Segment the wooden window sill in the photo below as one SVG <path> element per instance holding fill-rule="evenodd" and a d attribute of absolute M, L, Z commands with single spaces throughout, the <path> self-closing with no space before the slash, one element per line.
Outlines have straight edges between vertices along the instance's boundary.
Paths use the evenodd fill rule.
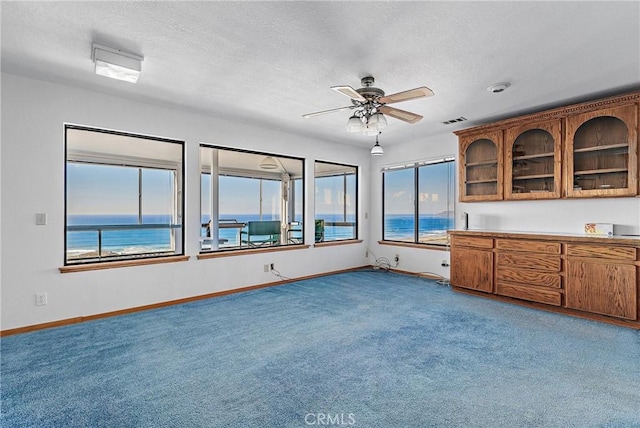
<path fill-rule="evenodd" d="M 449 251 L 450 245 L 435 245 L 431 244 L 415 243 L 395 241 L 388 241 L 382 240 L 377 242 L 379 243 L 377 244 L 384 245 L 415 248 L 442 251 Z"/>
<path fill-rule="evenodd" d="M 294 245 L 288 245 L 259 248 L 253 248 L 239 249 L 216 251 L 201 253 L 197 256 L 198 260 L 224 257 L 239 256 L 250 254 L 255 254 L 271 252 L 286 251 L 304 249 L 309 248 L 309 245 L 298 244 Z"/>
<path fill-rule="evenodd" d="M 154 264 L 159 264 L 185 261 L 189 260 L 189 256 L 182 255 L 178 256 L 155 257 L 131 260 L 122 260 L 107 262 L 81 264 L 64 266 L 59 268 L 60 273 L 82 272 L 86 271 L 108 269 L 135 266 L 140 266 Z"/>
<path fill-rule="evenodd" d="M 319 242 L 314 244 L 314 247 L 329 247 L 334 246 L 345 245 L 361 243 L 363 242 L 363 240 L 355 239 L 350 239 L 348 240 L 341 240 L 331 241 Z"/>

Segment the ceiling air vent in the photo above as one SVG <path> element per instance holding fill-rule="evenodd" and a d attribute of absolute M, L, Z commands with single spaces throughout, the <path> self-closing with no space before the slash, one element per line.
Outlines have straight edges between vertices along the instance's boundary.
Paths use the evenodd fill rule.
<path fill-rule="evenodd" d="M 447 125 L 459 122 L 465 121 L 467 120 L 466 118 L 461 116 L 461 117 L 442 122 L 445 125 Z"/>

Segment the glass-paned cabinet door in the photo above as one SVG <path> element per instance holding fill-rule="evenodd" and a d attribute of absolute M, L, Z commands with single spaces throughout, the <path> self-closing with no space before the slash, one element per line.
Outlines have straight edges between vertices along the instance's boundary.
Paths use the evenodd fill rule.
<path fill-rule="evenodd" d="M 461 202 L 499 200 L 503 199 L 503 181 L 502 130 L 497 132 L 460 137 L 460 172 L 459 183 L 460 189 L 459 193 Z"/>
<path fill-rule="evenodd" d="M 567 196 L 571 197 L 618 196 L 635 196 L 638 192 L 637 126 L 638 114 L 636 105 L 627 105 L 578 115 L 567 118 L 566 134 Z"/>
<path fill-rule="evenodd" d="M 561 126 L 560 119 L 548 122 L 525 125 L 508 129 L 505 134 L 505 199 L 548 199 L 561 197 Z"/>

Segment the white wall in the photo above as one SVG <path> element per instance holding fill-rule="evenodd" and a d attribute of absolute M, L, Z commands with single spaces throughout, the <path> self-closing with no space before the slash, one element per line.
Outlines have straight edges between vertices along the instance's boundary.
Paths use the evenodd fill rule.
<path fill-rule="evenodd" d="M 273 263 L 287 277 L 296 277 L 349 268 L 375 262 L 373 255 L 366 259 L 365 250 L 392 260 L 395 254 L 401 255 L 399 269 L 415 272 L 431 272 L 447 277 L 450 269 L 439 266 L 442 259 L 449 259 L 449 252 L 376 244 L 381 239 L 382 187 L 380 167 L 457 153 L 457 138 L 451 133 L 400 145 L 385 146 L 384 139 L 394 137 L 391 131 L 380 141 L 386 151 L 383 157 L 370 158 L 368 150 L 308 139 L 277 131 L 135 102 L 97 93 L 2 73 L 2 131 L 0 167 L 1 295 L 1 330 L 118 310 L 274 281 L 276 277 L 261 268 L 266 263 Z M 186 262 L 62 274 L 57 269 L 63 264 L 64 212 L 64 159 L 63 126 L 64 122 L 186 140 L 186 254 L 192 257 Z M 306 218 L 313 217 L 313 161 L 317 159 L 359 165 L 361 173 L 359 183 L 361 244 L 237 256 L 197 261 L 200 217 L 199 194 L 198 147 L 201 142 L 306 158 Z M 515 230 L 539 232 L 578 233 L 585 222 L 612 222 L 619 226 L 617 233 L 640 234 L 640 198 L 609 198 L 605 199 L 495 202 L 456 204 L 457 213 L 469 212 L 471 229 Z M 47 226 L 35 226 L 35 215 L 45 211 L 49 217 Z M 35 306 L 35 293 L 48 293 L 48 306 Z M 306 237 L 314 236 L 313 223 L 307 221 Z"/>
<path fill-rule="evenodd" d="M 468 212 L 470 229 L 485 229 L 503 231 L 547 232 L 560 233 L 582 233 L 585 223 L 592 222 L 612 223 L 616 225 L 614 233 L 640 235 L 640 197 L 628 198 L 565 199 L 537 201 L 498 201 L 492 202 L 456 203 L 456 228 L 464 227 L 459 215 L 463 212 Z M 402 163 L 406 161 L 435 158 L 444 155 L 455 154 L 457 159 L 457 137 L 451 133 L 443 133 L 442 135 L 401 145 L 384 147 L 385 155 L 373 159 L 371 165 L 371 217 L 370 246 L 375 255 L 393 260 L 394 254 L 400 254 L 400 264 L 397 268 L 413 272 L 431 272 L 448 277 L 449 269 L 440 266 L 442 259 L 449 259 L 449 253 L 435 250 L 409 248 L 376 244 L 382 237 L 381 227 L 382 187 L 381 167 Z"/>
<path fill-rule="evenodd" d="M 360 266 L 369 263 L 365 258 L 369 225 L 363 214 L 369 207 L 370 158 L 368 150 L 308 139 L 281 132 L 136 102 L 84 90 L 21 77 L 4 73 L 2 77 L 2 97 L 1 220 L 2 224 L 1 323 L 2 330 L 118 310 L 220 291 L 276 281 L 277 277 L 263 271 L 263 264 L 274 263 L 281 274 L 292 278 Z M 186 254 L 192 258 L 184 262 L 62 274 L 58 270 L 64 259 L 64 152 L 63 123 L 70 123 L 177 139 L 186 141 Z M 360 235 L 366 242 L 357 244 L 198 260 L 200 221 L 200 201 L 199 146 L 201 142 L 306 158 L 306 219 L 314 218 L 313 163 L 315 159 L 358 165 L 360 169 Z M 35 306 L 35 293 L 48 293 L 48 306 Z M 48 225 L 35 226 L 35 214 L 39 212 L 48 213 Z M 306 237 L 314 237 L 313 222 L 307 221 Z"/>
<path fill-rule="evenodd" d="M 393 263 L 394 256 L 398 253 L 400 262 L 397 268 L 404 271 L 436 274 L 448 278 L 449 274 L 449 268 L 440 266 L 443 259 L 449 261 L 449 251 L 421 248 L 412 248 L 389 245 L 381 245 L 376 243 L 382 239 L 382 177 L 381 168 L 406 163 L 410 161 L 425 160 L 450 155 L 457 155 L 457 139 L 454 134 L 446 133 L 436 137 L 399 145 L 385 146 L 384 139 L 393 139 L 392 133 L 390 131 L 380 142 L 384 150 L 384 156 L 372 157 L 371 168 L 371 187 L 370 248 L 376 257 L 389 259 Z M 372 256 L 372 265 L 375 260 Z"/>

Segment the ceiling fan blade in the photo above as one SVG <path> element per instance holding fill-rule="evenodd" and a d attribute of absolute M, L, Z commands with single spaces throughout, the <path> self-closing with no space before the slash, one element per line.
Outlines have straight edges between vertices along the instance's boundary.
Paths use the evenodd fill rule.
<path fill-rule="evenodd" d="M 381 97 L 378 101 L 382 104 L 386 104 L 400 102 L 418 98 L 423 97 L 433 96 L 434 94 L 432 90 L 426 87 L 420 87 L 409 90 L 385 96 Z"/>
<path fill-rule="evenodd" d="M 413 113 L 391 107 L 382 106 L 377 109 L 385 115 L 413 124 L 421 120 L 423 116 Z"/>
<path fill-rule="evenodd" d="M 352 99 L 357 101 L 366 102 L 366 99 L 354 89 L 350 86 L 332 86 L 331 89 L 340 93 Z"/>
<path fill-rule="evenodd" d="M 304 118 L 309 118 L 317 116 L 328 113 L 346 110 L 355 108 L 355 106 L 351 105 L 353 106 L 349 106 L 332 109 L 328 110 L 315 112 L 303 115 Z"/>

